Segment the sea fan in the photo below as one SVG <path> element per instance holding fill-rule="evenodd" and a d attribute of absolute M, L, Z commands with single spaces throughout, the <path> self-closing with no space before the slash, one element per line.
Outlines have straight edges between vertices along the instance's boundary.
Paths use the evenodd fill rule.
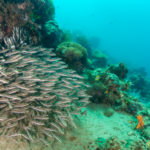
<path fill-rule="evenodd" d="M 63 134 L 66 130 L 68 126 L 75 126 L 71 115 L 79 113 L 80 109 L 85 106 L 88 102 L 88 95 L 86 95 L 85 90 L 86 85 L 83 82 L 83 78 L 75 73 L 75 71 L 66 69 L 67 65 L 59 58 L 55 57 L 52 49 L 47 49 L 40 47 L 35 47 L 25 46 L 17 50 L 15 49 L 4 49 L 0 51 L 0 129 L 3 135 L 7 135 L 9 137 L 13 137 L 16 139 L 25 139 L 32 142 L 35 138 L 44 142 L 45 144 L 47 140 L 56 140 L 60 141 L 59 136 Z"/>

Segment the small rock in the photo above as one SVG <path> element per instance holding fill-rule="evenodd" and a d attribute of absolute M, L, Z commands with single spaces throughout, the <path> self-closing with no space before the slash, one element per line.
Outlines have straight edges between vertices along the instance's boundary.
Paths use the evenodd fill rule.
<path fill-rule="evenodd" d="M 108 117 L 111 117 L 114 113 L 115 112 L 112 108 L 108 108 L 104 111 L 104 115 Z"/>
<path fill-rule="evenodd" d="M 129 136 L 133 136 L 134 134 L 132 131 L 128 133 Z"/>

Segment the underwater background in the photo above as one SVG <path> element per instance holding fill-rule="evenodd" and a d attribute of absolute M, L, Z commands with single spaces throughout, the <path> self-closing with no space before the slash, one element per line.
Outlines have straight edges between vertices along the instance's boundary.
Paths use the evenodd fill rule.
<path fill-rule="evenodd" d="M 148 0 L 91 0 L 71 0 L 73 1 L 67 0 L 53 0 L 56 8 L 56 19 L 60 26 L 61 27 L 67 30 L 71 30 L 73 32 L 80 31 L 85 34 L 89 38 L 95 37 L 99 38 L 99 46 L 100 50 L 106 51 L 110 55 L 117 61 L 121 61 L 127 64 L 129 64 L 133 67 L 144 67 L 150 73 L 149 61 L 150 57 L 150 19 L 149 21 L 150 15 L 150 1 Z"/>
<path fill-rule="evenodd" d="M 149 28 L 150 2 L 146 0 L 140 1 L 130 0 L 132 1 L 88 0 L 26 0 L 0 0 L 0 150 L 150 150 L 150 84 L 149 51 L 150 45 Z"/>

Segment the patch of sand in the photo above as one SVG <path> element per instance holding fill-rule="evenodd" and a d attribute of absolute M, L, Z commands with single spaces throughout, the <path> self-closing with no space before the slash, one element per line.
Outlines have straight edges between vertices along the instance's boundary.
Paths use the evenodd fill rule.
<path fill-rule="evenodd" d="M 128 114 L 121 112 L 116 112 L 110 117 L 105 117 L 104 112 L 107 107 L 107 106 L 102 105 L 92 104 L 86 108 L 84 109 L 88 112 L 85 115 L 77 117 L 79 118 L 74 120 L 76 120 L 77 128 L 74 129 L 66 134 L 65 138 L 62 143 L 55 143 L 55 146 L 44 147 L 46 146 L 39 144 L 38 143 L 30 146 L 30 147 L 25 144 L 22 143 L 16 144 L 12 141 L 8 141 L 5 139 L 1 137 L 0 142 L 0 150 L 89 150 L 88 145 L 96 140 L 96 139 L 101 137 L 106 139 L 110 137 L 115 136 L 121 141 L 125 141 L 126 142 L 127 140 L 140 139 L 140 136 L 136 129 L 135 129 L 137 124 L 136 122 L 136 118 Z"/>

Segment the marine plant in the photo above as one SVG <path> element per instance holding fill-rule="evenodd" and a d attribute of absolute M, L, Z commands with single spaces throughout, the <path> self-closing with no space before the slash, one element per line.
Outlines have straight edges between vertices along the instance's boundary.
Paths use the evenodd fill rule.
<path fill-rule="evenodd" d="M 59 137 L 65 133 L 67 128 L 75 125 L 72 116 L 79 113 L 81 108 L 85 106 L 88 102 L 88 96 L 85 92 L 85 88 L 86 86 L 83 82 L 83 77 L 77 75 L 75 71 L 66 69 L 67 65 L 58 58 L 56 56 L 52 51 L 54 49 L 48 49 L 40 47 L 23 46 L 17 49 L 13 48 L 4 49 L 0 51 L 0 130 L 1 134 L 10 137 L 17 139 L 26 140 L 32 142 L 36 139 L 43 142 L 43 143 L 47 144 L 47 141 L 51 141 L 56 140 L 61 141 Z"/>
<path fill-rule="evenodd" d="M 74 42 L 64 42 L 57 46 L 56 52 L 57 56 L 61 57 L 69 66 L 70 68 L 75 70 L 79 73 L 81 73 L 85 68 L 88 64 L 87 58 L 88 54 L 87 56 L 87 50 L 79 44 Z"/>

